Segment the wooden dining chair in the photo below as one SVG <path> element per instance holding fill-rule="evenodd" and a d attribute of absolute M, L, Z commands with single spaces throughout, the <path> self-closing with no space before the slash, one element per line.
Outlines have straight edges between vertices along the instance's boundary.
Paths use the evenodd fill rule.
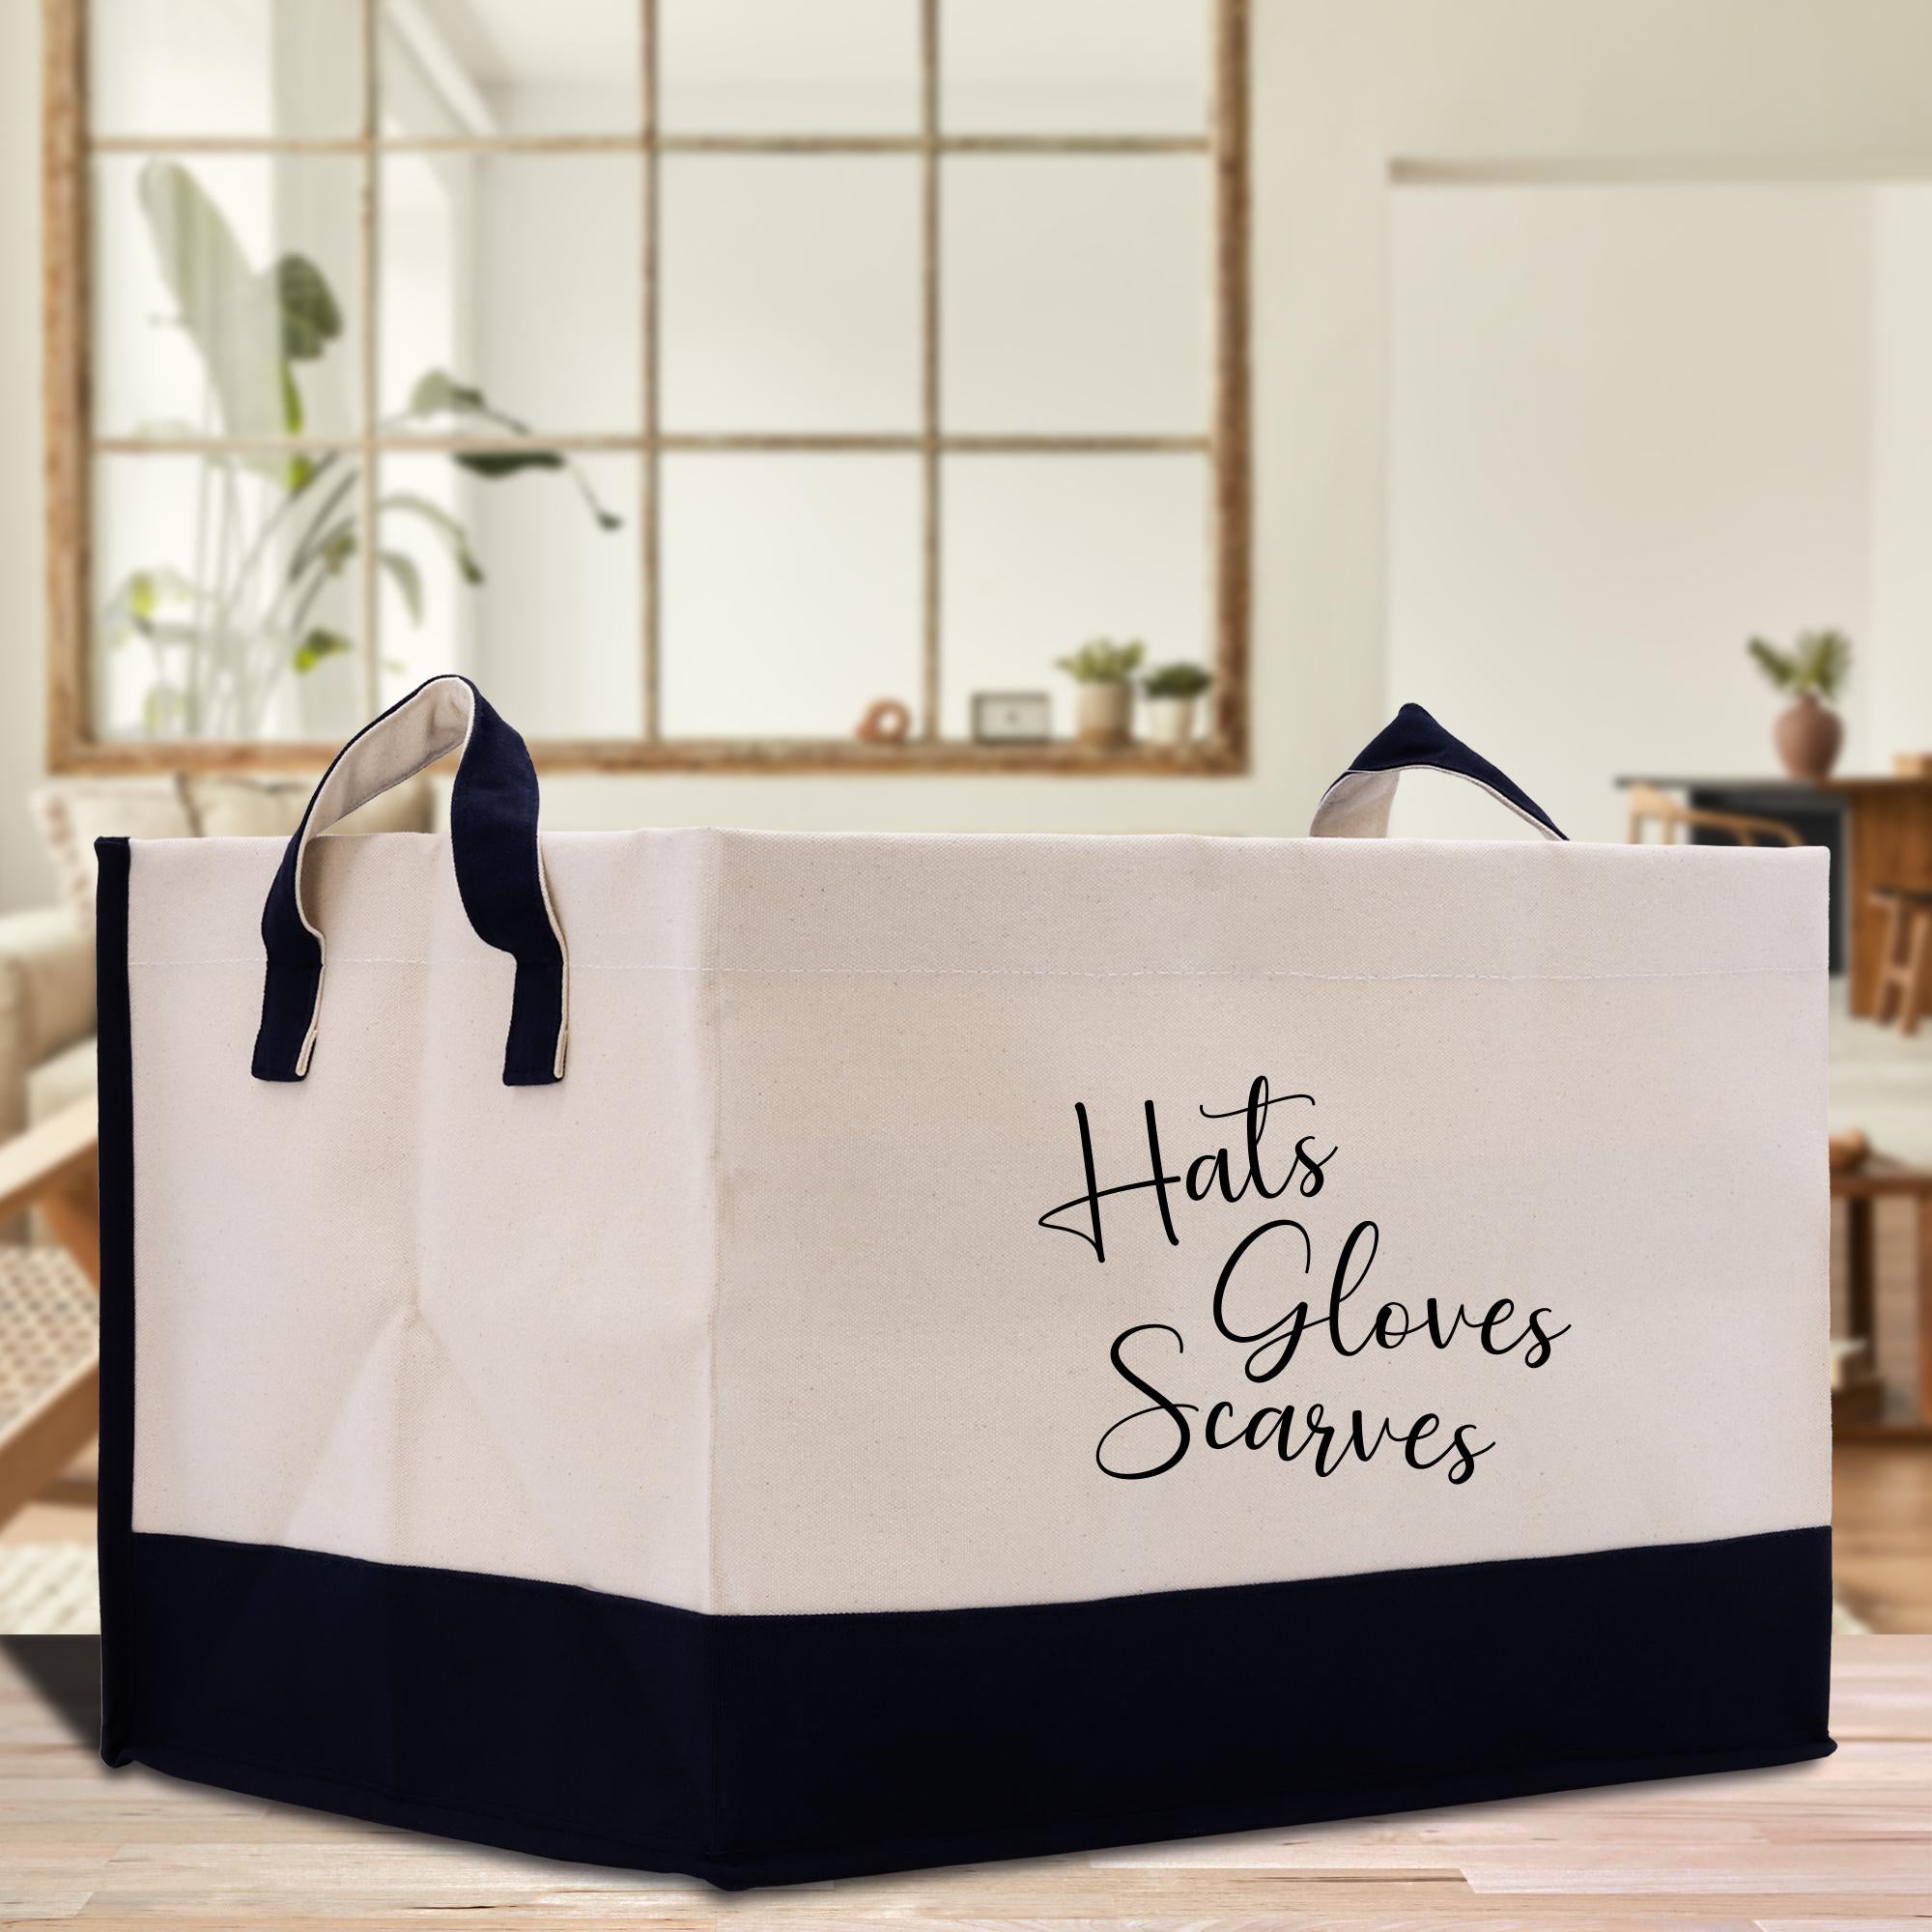
<path fill-rule="evenodd" d="M 1662 843 L 1681 842 L 1679 834 L 1705 831 L 1722 835 L 1743 845 L 1771 844 L 1797 846 L 1806 842 L 1793 827 L 1774 819 L 1689 806 L 1660 787 L 1639 783 L 1629 786 L 1629 843 L 1645 843 L 1647 828 L 1654 823 L 1662 830 Z"/>
<path fill-rule="evenodd" d="M 1896 1018 L 1901 1036 L 1916 1036 L 1921 1016 L 1932 1007 L 1932 891 L 1882 886 L 1870 892 L 1871 902 L 1885 911 L 1887 921 L 1874 1015 L 1882 1026 Z"/>

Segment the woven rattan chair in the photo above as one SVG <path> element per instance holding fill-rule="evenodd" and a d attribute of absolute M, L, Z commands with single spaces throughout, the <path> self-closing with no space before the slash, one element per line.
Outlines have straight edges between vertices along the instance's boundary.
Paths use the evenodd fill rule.
<path fill-rule="evenodd" d="M 99 1400 L 98 1313 L 99 1255 L 95 1106 L 91 1100 L 77 1103 L 0 1146 L 0 1224 L 35 1208 L 61 1245 L 0 1244 L 0 1525 L 45 1489 L 88 1444 L 97 1430 Z"/>

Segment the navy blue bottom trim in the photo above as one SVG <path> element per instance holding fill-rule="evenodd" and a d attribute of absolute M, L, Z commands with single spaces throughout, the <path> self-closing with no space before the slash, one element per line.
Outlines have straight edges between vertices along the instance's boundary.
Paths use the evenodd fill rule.
<path fill-rule="evenodd" d="M 1821 1528 L 1696 1544 L 1026 1607 L 814 1617 L 708 1617 L 581 1589 L 196 1539 L 135 1534 L 140 1599 L 119 1608 L 132 1644 L 109 1756 L 270 1798 L 559 1858 L 692 1873 L 728 1889 L 1296 1823 L 1572 1787 L 1787 1763 L 1828 1754 L 1830 1530 Z"/>

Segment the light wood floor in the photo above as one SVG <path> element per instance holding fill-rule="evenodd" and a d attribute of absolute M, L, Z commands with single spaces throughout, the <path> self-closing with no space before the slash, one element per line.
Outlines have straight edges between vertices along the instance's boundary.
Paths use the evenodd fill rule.
<path fill-rule="evenodd" d="M 1932 1444 L 1840 1443 L 1833 1455 L 1833 1569 L 1838 1595 L 1873 1631 L 1890 1633 L 1932 1633 Z"/>
<path fill-rule="evenodd" d="M 0 1643 L 0 1925 L 72 1926 L 91 1932 L 161 1924 L 219 1932 L 465 1925 L 502 1928 L 650 1925 L 665 1928 L 892 1928 L 892 1932 L 1241 1927 L 1369 1932 L 1437 1926 L 1736 1932 L 1922 1923 L 1932 1915 L 1932 1638 L 1840 1638 L 1833 1677 L 1835 1757 L 1777 1771 L 1652 1784 L 1134 1850 L 724 1897 L 690 1882 L 562 1865 L 396 1833 L 179 1783 L 138 1768 L 108 1774 L 92 1753 L 97 1652 L 86 1638 L 13 1638 Z"/>

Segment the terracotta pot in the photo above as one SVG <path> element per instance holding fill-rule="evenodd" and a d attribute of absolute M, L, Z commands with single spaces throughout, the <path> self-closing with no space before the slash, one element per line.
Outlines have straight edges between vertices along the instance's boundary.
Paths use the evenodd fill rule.
<path fill-rule="evenodd" d="M 1148 698 L 1146 718 L 1146 737 L 1152 742 L 1171 745 L 1185 745 L 1191 741 L 1194 734 L 1197 700 L 1194 696 L 1155 696 Z"/>
<path fill-rule="evenodd" d="M 1078 739 L 1085 744 L 1112 747 L 1128 743 L 1134 692 L 1132 685 L 1122 682 L 1079 684 L 1076 698 L 1076 726 Z"/>
<path fill-rule="evenodd" d="M 1817 782 L 1829 777 L 1841 749 L 1843 734 L 1842 719 L 1808 692 L 1783 712 L 1776 722 L 1774 735 L 1776 751 L 1791 778 Z"/>

